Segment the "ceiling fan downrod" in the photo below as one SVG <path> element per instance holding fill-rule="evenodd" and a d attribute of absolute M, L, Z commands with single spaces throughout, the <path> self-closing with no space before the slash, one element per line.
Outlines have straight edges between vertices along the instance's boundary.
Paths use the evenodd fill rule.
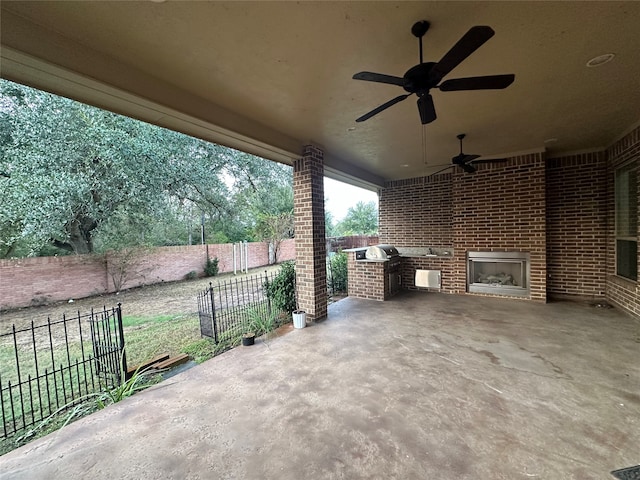
<path fill-rule="evenodd" d="M 422 38 L 426 33 L 429 30 L 430 24 L 428 21 L 424 20 L 415 23 L 412 28 L 412 34 L 418 38 L 419 42 L 419 50 L 420 64 L 424 63 L 423 60 L 423 49 Z"/>
<path fill-rule="evenodd" d="M 457 137 L 459 139 L 460 147 L 460 155 L 462 155 L 462 141 L 466 136 L 466 134 L 462 133 L 463 134 L 458 134 Z"/>

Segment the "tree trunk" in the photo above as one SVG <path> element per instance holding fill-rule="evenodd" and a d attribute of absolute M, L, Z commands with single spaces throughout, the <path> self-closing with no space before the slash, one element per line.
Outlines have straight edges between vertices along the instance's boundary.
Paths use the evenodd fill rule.
<path fill-rule="evenodd" d="M 56 247 L 78 254 L 84 254 L 93 253 L 92 232 L 98 225 L 95 219 L 83 214 L 76 214 L 75 218 L 66 224 L 65 229 L 68 235 L 66 241 L 54 240 L 53 242 Z"/>

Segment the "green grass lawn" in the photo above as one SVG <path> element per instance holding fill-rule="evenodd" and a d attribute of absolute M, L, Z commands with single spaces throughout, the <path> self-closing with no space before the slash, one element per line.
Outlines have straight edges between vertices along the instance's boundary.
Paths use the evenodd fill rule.
<path fill-rule="evenodd" d="M 198 317 L 191 315 L 157 315 L 155 316 L 123 316 L 123 322 L 127 363 L 129 367 L 138 365 L 160 354 L 178 355 L 185 352 L 198 362 L 202 362 L 231 347 L 229 340 L 216 346 L 211 339 L 201 338 Z M 0 456 L 33 439 L 51 432 L 62 426 L 70 413 L 61 412 L 57 417 L 48 421 L 46 427 L 39 429 L 38 433 L 26 439 L 21 437 L 21 433 L 0 439 Z M 0 377 L 5 388 L 10 380 L 14 385 L 18 379 L 15 365 L 15 349 L 12 343 L 6 342 L 0 346 Z M 37 419 L 47 418 L 50 412 L 56 410 L 57 406 L 47 401 L 45 392 L 44 400 L 46 405 L 40 405 L 34 391 L 32 396 L 25 389 L 25 412 L 28 416 L 32 410 Z M 55 349 L 53 356 L 57 366 L 68 366 L 67 358 L 71 359 L 72 364 L 77 359 L 81 360 L 82 352 L 79 341 L 69 343 L 69 356 L 66 348 Z M 29 375 L 35 376 L 35 369 L 32 350 L 18 345 L 21 377 L 25 382 Z M 12 412 L 5 407 L 5 420 L 11 422 L 14 416 L 20 424 L 22 408 L 18 402 Z M 49 354 L 44 352 L 38 366 L 41 374 L 50 362 Z M 68 379 L 58 383 L 59 395 L 64 387 L 69 394 Z M 83 414 L 89 414 L 96 409 L 89 407 L 82 410 Z M 85 345 L 85 352 L 91 352 L 91 345 Z M 87 394 L 91 392 L 84 391 L 79 393 Z M 67 398 L 62 404 L 71 398 Z"/>
<path fill-rule="evenodd" d="M 160 354 L 167 354 L 174 356 L 183 353 L 190 353 L 194 344 L 214 344 L 211 340 L 201 338 L 200 327 L 198 318 L 194 316 L 176 315 L 160 315 L 148 317 L 123 317 L 125 348 L 127 356 L 127 363 L 129 367 L 138 365 Z M 200 358 L 201 362 L 207 358 Z"/>

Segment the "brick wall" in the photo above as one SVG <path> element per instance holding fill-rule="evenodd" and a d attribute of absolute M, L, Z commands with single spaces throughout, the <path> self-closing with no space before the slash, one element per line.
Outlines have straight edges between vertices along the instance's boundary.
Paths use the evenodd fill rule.
<path fill-rule="evenodd" d="M 355 262 L 355 252 L 348 253 L 348 295 L 354 297 L 381 301 L 385 300 L 385 294 L 388 290 L 388 275 L 385 274 L 385 262 Z"/>
<path fill-rule="evenodd" d="M 326 261 L 326 251 L 324 209 L 324 178 L 323 151 L 313 146 L 306 146 L 302 158 L 294 161 L 293 185 L 294 189 L 294 204 L 296 263 L 296 282 L 299 307 L 307 312 L 307 316 L 313 319 L 319 319 L 327 316 Z"/>
<path fill-rule="evenodd" d="M 521 251 L 530 253 L 530 298 L 536 300 L 546 300 L 545 168 L 543 154 L 532 154 L 511 158 L 505 163 L 480 164 L 476 173 L 472 175 L 456 170 L 453 176 L 454 211 L 453 211 L 455 266 L 454 278 L 458 283 L 455 289 L 459 292 L 464 292 L 466 287 L 466 252 L 471 251 Z"/>
<path fill-rule="evenodd" d="M 446 293 L 456 293 L 457 284 L 454 280 L 454 267 L 456 264 L 453 259 L 422 257 L 408 257 L 402 259 L 402 265 L 401 272 L 402 278 L 401 282 L 402 288 L 412 290 L 425 289 L 415 286 L 415 274 L 416 270 L 437 270 L 441 271 L 441 287 L 440 291 Z"/>
<path fill-rule="evenodd" d="M 112 255 L 78 255 L 58 257 L 43 257 L 19 259 L 0 259 L 0 309 L 23 307 L 73 298 L 75 299 L 114 291 L 114 281 L 109 272 L 114 272 L 119 260 Z M 163 247 L 152 249 L 143 256 L 136 256 L 123 288 L 184 279 L 187 273 L 194 271 L 202 275 L 206 259 L 206 251 L 208 247 L 210 258 L 218 258 L 220 273 L 233 271 L 233 244 Z M 247 244 L 248 250 L 248 267 L 253 268 L 268 264 L 268 247 L 266 243 L 252 242 Z M 278 261 L 282 261 L 295 259 L 294 239 L 287 239 L 282 242 Z"/>
<path fill-rule="evenodd" d="M 551 295 L 578 295 L 596 299 L 605 297 L 607 199 L 607 181 L 606 160 L 604 152 L 598 152 L 548 159 L 546 168 L 547 208 L 547 292 Z"/>
<path fill-rule="evenodd" d="M 511 158 L 505 163 L 479 164 L 476 174 L 467 174 L 459 170 L 433 177 L 388 182 L 380 195 L 380 241 L 402 247 L 407 246 L 453 247 L 455 258 L 434 263 L 434 259 L 421 259 L 406 261 L 403 270 L 403 286 L 412 287 L 415 268 L 442 269 L 443 290 L 452 293 L 464 293 L 466 289 L 466 255 L 468 251 L 518 251 L 529 252 L 531 256 L 530 298 L 544 301 L 546 296 L 545 171 L 544 158 L 541 153 Z"/>
<path fill-rule="evenodd" d="M 614 179 L 615 169 L 628 162 L 635 163 L 636 168 L 640 168 L 640 126 L 606 150 L 608 172 L 607 179 L 607 211 L 606 270 L 607 274 L 606 281 L 606 295 L 608 299 L 630 313 L 640 317 L 640 287 L 638 283 L 615 275 L 615 212 Z"/>
<path fill-rule="evenodd" d="M 409 247 L 453 247 L 452 214 L 453 210 L 451 173 L 429 177 L 422 177 L 404 180 L 387 182 L 380 193 L 379 206 L 379 234 L 381 243 L 389 243 L 396 246 Z"/>
<path fill-rule="evenodd" d="M 97 255 L 75 255 L 73 256 L 25 258 L 21 259 L 0 259 L 0 309 L 20 307 L 44 304 L 54 301 L 85 297 L 105 293 L 108 288 L 104 257 Z"/>

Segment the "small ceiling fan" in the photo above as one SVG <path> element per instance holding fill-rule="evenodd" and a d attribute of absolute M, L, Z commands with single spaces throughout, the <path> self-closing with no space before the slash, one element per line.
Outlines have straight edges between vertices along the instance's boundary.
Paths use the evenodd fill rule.
<path fill-rule="evenodd" d="M 442 91 L 482 90 L 487 89 L 504 89 L 513 83 L 516 75 L 510 74 L 485 76 L 451 79 L 440 83 L 442 79 L 495 34 L 490 26 L 474 26 L 449 50 L 439 62 L 423 62 L 422 38 L 431 26 L 428 21 L 423 20 L 414 24 L 411 30 L 413 35 L 419 39 L 420 63 L 410 69 L 401 77 L 365 71 L 354 74 L 353 79 L 390 84 L 400 86 L 409 93 L 398 96 L 356 119 L 356 122 L 363 122 L 414 94 L 418 97 L 417 104 L 422 125 L 433 122 L 436 118 L 436 112 L 430 90 L 434 87 Z"/>
<path fill-rule="evenodd" d="M 473 173 L 477 170 L 474 164 L 483 163 L 493 163 L 504 162 L 508 159 L 480 159 L 481 155 L 473 154 L 465 154 L 462 150 L 462 141 L 467 135 L 463 133 L 457 135 L 460 145 L 460 153 L 452 158 L 451 164 L 429 176 L 432 176 L 454 167 L 458 166 L 468 173 Z"/>

